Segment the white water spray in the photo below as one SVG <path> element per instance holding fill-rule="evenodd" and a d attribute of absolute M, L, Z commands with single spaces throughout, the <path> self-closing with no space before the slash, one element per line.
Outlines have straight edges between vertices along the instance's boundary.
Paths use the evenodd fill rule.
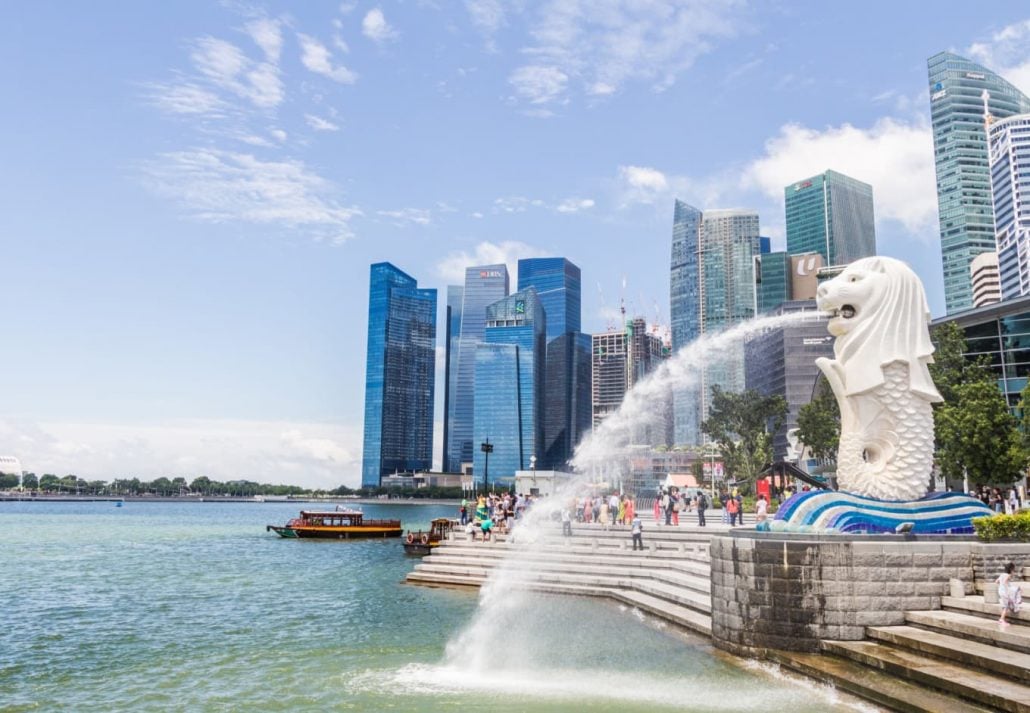
<path fill-rule="evenodd" d="M 721 332 L 704 335 L 683 348 L 627 393 L 619 409 L 604 420 L 577 449 L 574 460 L 575 474 L 554 494 L 537 502 L 516 525 L 512 537 L 514 541 L 481 589 L 479 606 L 470 623 L 448 643 L 444 666 L 446 670 L 477 676 L 498 669 L 498 655 L 491 642 L 504 642 L 503 669 L 510 672 L 524 674 L 535 671 L 535 676 L 547 678 L 549 671 L 534 665 L 548 657 L 540 655 L 544 648 L 562 644 L 563 631 L 553 631 L 553 641 L 544 641 L 537 635 L 527 635 L 519 626 L 520 618 L 533 615 L 525 586 L 533 581 L 535 572 L 527 555 L 545 546 L 547 530 L 554 530 L 554 513 L 564 504 L 600 480 L 612 481 L 622 466 L 620 456 L 644 427 L 655 426 L 666 416 L 655 404 L 670 403 L 672 390 L 697 387 L 705 364 L 724 357 L 732 350 L 740 350 L 746 340 L 765 331 L 813 317 L 819 313 L 805 312 L 751 320 Z"/>

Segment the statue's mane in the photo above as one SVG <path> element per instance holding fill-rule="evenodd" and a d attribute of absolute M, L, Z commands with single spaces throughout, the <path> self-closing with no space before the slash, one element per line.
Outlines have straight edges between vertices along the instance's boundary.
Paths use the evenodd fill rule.
<path fill-rule="evenodd" d="M 884 383 L 883 369 L 893 362 L 899 361 L 908 364 L 911 390 L 930 401 L 942 401 L 926 366 L 931 363 L 934 350 L 928 331 L 929 309 L 921 281 L 905 263 L 891 258 L 871 257 L 853 262 L 837 279 L 845 279 L 850 269 L 859 269 L 887 275 L 886 293 L 881 295 L 871 314 L 859 312 L 860 319 L 848 333 L 836 339 L 834 349 L 837 361 L 843 368 L 847 396 L 863 393 Z"/>

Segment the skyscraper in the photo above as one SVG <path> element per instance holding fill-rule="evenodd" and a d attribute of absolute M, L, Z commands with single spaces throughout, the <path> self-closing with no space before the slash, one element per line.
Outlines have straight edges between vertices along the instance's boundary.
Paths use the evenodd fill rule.
<path fill-rule="evenodd" d="M 416 280 L 389 263 L 371 264 L 370 284 L 362 477 L 362 487 L 378 487 L 383 475 L 431 469 L 432 465 L 437 293 L 435 289 L 419 289 Z"/>
<path fill-rule="evenodd" d="M 759 219 L 756 212 L 743 210 L 714 210 L 702 212 L 681 201 L 675 201 L 670 292 L 673 350 L 677 351 L 703 333 L 720 331 L 755 316 L 756 304 L 755 258 L 760 254 Z M 729 391 L 742 391 L 744 383 L 743 348 L 734 348 L 710 361 L 701 371 L 700 385 L 675 388 L 674 394 L 674 433 L 676 445 L 690 446 L 702 444 L 700 425 L 707 413 L 708 392 L 715 383 Z"/>
<path fill-rule="evenodd" d="M 992 200 L 997 248 L 997 262 L 1002 298 L 1007 299 L 1030 294 L 1030 114 L 1020 114 L 989 124 L 989 151 Z"/>
<path fill-rule="evenodd" d="M 785 187 L 786 239 L 788 253 L 792 255 L 811 252 L 819 252 L 828 265 L 843 265 L 858 259 L 876 254 L 875 230 L 872 189 L 870 185 L 828 169 L 824 173 L 797 182 Z"/>
<path fill-rule="evenodd" d="M 487 306 L 484 341 L 476 347 L 474 431 L 475 452 L 473 458 L 475 479 L 480 483 L 487 476 L 490 483 L 512 481 L 516 470 L 528 469 L 531 464 L 530 458 L 538 453 L 543 443 L 542 401 L 546 343 L 545 313 L 535 290 L 529 287 Z M 488 440 L 493 446 L 487 473 L 486 455 L 480 445 Z"/>
<path fill-rule="evenodd" d="M 1017 114 L 1030 112 L 1030 99 L 1005 80 L 985 67 L 952 53 L 943 52 L 928 59 L 931 114 L 933 133 L 946 309 L 949 314 L 972 307 L 970 264 L 978 254 L 996 250 L 996 245 L 990 184 L 988 150 L 984 127 L 983 90 L 990 92 L 989 113 L 998 120 Z"/>
<path fill-rule="evenodd" d="M 757 301 L 757 312 L 761 314 L 768 313 L 784 302 L 791 299 L 791 261 L 789 253 L 780 251 L 762 254 L 756 263 Z"/>
<path fill-rule="evenodd" d="M 581 273 L 580 268 L 565 258 L 558 257 L 521 259 L 518 262 L 518 291 L 533 287 L 545 312 L 547 322 L 546 329 L 546 337 L 548 341 L 568 332 L 579 332 L 581 328 Z"/>
<path fill-rule="evenodd" d="M 463 286 L 452 286 L 447 287 L 445 354 L 445 383 L 443 431 L 443 450 L 442 471 L 449 473 L 460 472 L 461 463 L 452 458 L 452 452 L 447 445 L 451 443 L 450 432 L 453 427 L 456 398 L 458 347 L 461 332 L 462 312 L 464 290 Z"/>
<path fill-rule="evenodd" d="M 460 335 L 456 346 L 457 352 L 456 362 L 452 370 L 453 390 L 449 405 L 451 416 L 445 448 L 448 462 L 453 472 L 459 470 L 462 463 L 473 463 L 473 431 L 475 387 L 476 353 L 477 346 L 484 338 L 487 307 L 509 294 L 509 276 L 505 264 L 488 265 L 471 267 L 466 269 L 462 301 Z"/>
<path fill-rule="evenodd" d="M 536 454 L 538 467 L 562 469 L 573 454 L 574 449 L 591 426 L 590 391 L 590 336 L 581 333 L 581 269 L 564 257 L 520 259 L 518 263 L 518 287 L 520 292 L 533 287 L 543 308 L 546 320 L 546 338 L 547 344 L 543 411 L 545 415 L 542 451 Z"/>

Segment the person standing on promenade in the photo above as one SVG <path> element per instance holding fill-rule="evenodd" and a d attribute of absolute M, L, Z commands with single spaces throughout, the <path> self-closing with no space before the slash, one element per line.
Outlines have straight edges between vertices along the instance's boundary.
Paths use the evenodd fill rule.
<path fill-rule="evenodd" d="M 764 522 L 767 519 L 768 503 L 765 498 L 764 494 L 759 494 L 756 503 L 756 523 Z"/>
<path fill-rule="evenodd" d="M 613 492 L 609 498 L 608 504 L 609 508 L 609 515 L 613 525 L 616 520 L 618 515 L 620 499 L 618 493 Z"/>
<path fill-rule="evenodd" d="M 735 526 L 736 524 L 739 505 L 737 500 L 734 496 L 730 495 L 726 500 L 724 504 L 724 508 L 728 514 L 729 518 L 729 523 L 731 527 Z"/>
<path fill-rule="evenodd" d="M 618 514 L 616 520 L 619 525 L 626 524 L 627 520 L 626 515 L 626 500 L 625 496 L 621 496 L 619 500 Z"/>
<path fill-rule="evenodd" d="M 571 537 L 572 533 L 572 527 L 571 525 L 572 515 L 569 507 L 566 503 L 566 506 L 562 508 L 561 512 L 562 532 L 563 536 L 567 537 Z"/>
<path fill-rule="evenodd" d="M 662 495 L 660 492 L 656 497 L 654 503 L 653 510 L 654 520 L 656 525 L 661 525 L 661 507 Z"/>
<path fill-rule="evenodd" d="M 1003 626 L 1010 625 L 1006 618 L 1009 613 L 1016 614 L 1021 610 L 1022 598 L 1020 584 L 1010 581 L 1016 569 L 1014 563 L 1010 562 L 1005 565 L 1004 571 L 997 579 L 999 602 L 1001 609 L 999 624 Z"/>
<path fill-rule="evenodd" d="M 460 514 L 460 521 L 463 528 L 468 522 L 468 502 L 466 498 L 462 498 L 461 505 L 459 510 Z"/>
<path fill-rule="evenodd" d="M 702 527 L 706 526 L 705 512 L 708 506 L 707 496 L 703 492 L 699 492 L 697 499 L 698 526 Z"/>
<path fill-rule="evenodd" d="M 677 491 L 675 491 L 671 496 L 673 501 L 672 506 L 672 525 L 679 527 L 679 515 L 683 507 L 684 496 Z"/>
<path fill-rule="evenodd" d="M 642 552 L 644 549 L 642 542 L 642 523 L 639 517 L 634 517 L 631 521 L 631 533 L 633 546 L 633 550 L 635 551 L 639 548 Z"/>
<path fill-rule="evenodd" d="M 606 499 L 602 498 L 600 509 L 598 522 L 602 525 L 603 530 L 608 530 L 610 522 L 608 501 Z"/>
<path fill-rule="evenodd" d="M 631 523 L 636 516 L 635 507 L 635 502 L 631 495 L 626 500 L 626 507 L 625 516 L 626 522 Z"/>

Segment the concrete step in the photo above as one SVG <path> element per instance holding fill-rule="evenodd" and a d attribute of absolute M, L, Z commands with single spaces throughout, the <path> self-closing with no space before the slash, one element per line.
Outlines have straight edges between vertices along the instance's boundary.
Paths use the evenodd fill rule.
<path fill-rule="evenodd" d="M 887 627 L 870 627 L 866 629 L 867 635 L 872 639 L 976 668 L 992 673 L 1007 676 L 1023 683 L 1030 683 L 1030 655 L 934 631 L 929 631 L 910 626 L 891 626 Z"/>
<path fill-rule="evenodd" d="M 822 645 L 825 652 L 846 658 L 907 680 L 965 698 L 979 704 L 1014 713 L 1030 713 L 1030 687 L 1015 681 L 923 655 L 915 652 L 871 641 L 823 641 Z"/>
<path fill-rule="evenodd" d="M 553 548 L 519 547 L 504 545 L 494 546 L 487 543 L 447 542 L 434 550 L 432 556 L 444 555 L 453 556 L 478 556 L 486 558 L 561 561 L 588 561 L 617 566 L 638 567 L 675 567 L 680 565 L 706 572 L 710 570 L 708 557 L 699 558 L 666 552 L 652 553 L 648 551 L 636 552 L 629 550 L 624 553 L 615 551 L 611 552 L 559 547 Z"/>
<path fill-rule="evenodd" d="M 843 691 L 864 698 L 877 704 L 904 713 L 983 713 L 990 710 L 904 680 L 847 659 L 832 655 L 769 650 L 766 657 L 795 672 L 833 685 Z"/>
<path fill-rule="evenodd" d="M 711 637 L 711 615 L 672 603 L 668 601 L 643 592 L 622 590 L 616 590 L 611 593 L 612 598 L 651 614 L 656 617 L 707 636 Z"/>
<path fill-rule="evenodd" d="M 994 617 L 989 618 L 948 610 L 914 611 L 906 612 L 906 621 L 912 625 L 977 641 L 1024 653 L 1030 653 L 1030 627 L 1015 625 L 1001 627 Z"/>
<path fill-rule="evenodd" d="M 989 604 L 984 602 L 984 597 L 980 595 L 972 595 L 961 597 L 954 597 L 946 596 L 941 598 L 942 609 L 967 613 L 997 620 L 1000 615 L 1001 608 L 999 604 Z M 1030 612 L 1026 606 L 1021 611 L 1015 614 L 1009 614 L 1008 619 L 1014 622 L 1030 624 Z"/>
<path fill-rule="evenodd" d="M 974 584 L 975 592 L 980 595 L 984 594 L 985 590 L 989 589 L 993 592 L 997 592 L 997 584 L 993 578 L 992 580 L 988 581 L 977 580 Z M 1017 582 L 1012 582 L 1012 584 L 1018 584 L 1022 592 L 1023 597 L 1026 598 L 1030 595 L 1030 582 L 1026 581 L 1021 581 Z"/>
<path fill-rule="evenodd" d="M 644 579 L 639 579 L 632 582 L 632 587 L 634 591 L 677 604 L 690 609 L 710 615 L 711 611 L 711 600 L 709 594 L 667 583 Z"/>

